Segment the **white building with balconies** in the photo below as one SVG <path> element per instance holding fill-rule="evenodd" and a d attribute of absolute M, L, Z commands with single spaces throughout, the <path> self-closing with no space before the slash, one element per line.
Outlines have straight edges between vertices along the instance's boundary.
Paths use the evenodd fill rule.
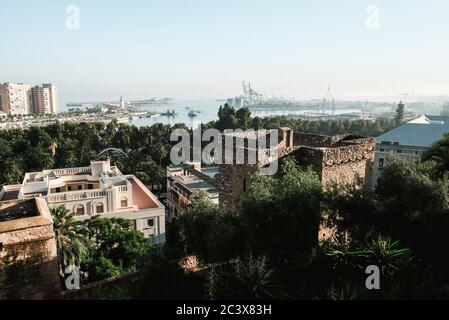
<path fill-rule="evenodd" d="M 142 232 L 145 236 L 153 239 L 155 244 L 165 242 L 165 209 L 154 194 L 138 179 L 133 175 L 123 175 L 117 167 L 111 166 L 109 160 L 103 161 L 92 161 L 89 167 L 46 170 L 41 172 L 27 173 L 21 185 L 4 186 L 0 192 L 0 200 L 27 199 L 39 197 L 45 199 L 50 208 L 63 206 L 68 210 L 75 213 L 78 220 L 82 221 L 98 215 L 104 218 L 122 218 L 132 220 L 136 229 Z"/>

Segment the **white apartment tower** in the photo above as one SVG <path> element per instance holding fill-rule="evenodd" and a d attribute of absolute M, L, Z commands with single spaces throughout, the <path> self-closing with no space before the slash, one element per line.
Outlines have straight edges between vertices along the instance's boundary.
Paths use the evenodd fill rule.
<path fill-rule="evenodd" d="M 25 84 L 2 83 L 0 86 L 0 110 L 9 115 L 27 115 L 30 111 L 31 102 L 30 91 L 30 86 Z"/>
<path fill-rule="evenodd" d="M 43 84 L 43 87 L 48 89 L 49 93 L 50 107 L 50 112 L 53 113 L 57 113 L 57 108 L 58 104 L 57 97 L 57 88 L 55 84 Z"/>

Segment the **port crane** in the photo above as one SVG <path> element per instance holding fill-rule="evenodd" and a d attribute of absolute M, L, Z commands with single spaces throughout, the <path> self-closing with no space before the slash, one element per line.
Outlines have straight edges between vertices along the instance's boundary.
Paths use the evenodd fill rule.
<path fill-rule="evenodd" d="M 323 98 L 322 109 L 323 115 L 324 115 L 326 110 L 331 109 L 332 115 L 335 115 L 336 108 L 335 105 L 335 99 L 333 98 L 330 86 L 329 86 L 326 93 L 325 97 Z M 328 109 L 328 104 L 331 107 L 329 108 Z"/>
<path fill-rule="evenodd" d="M 249 82 L 247 86 L 244 80 L 242 83 L 244 97 L 250 101 L 258 100 L 262 100 L 264 95 L 260 94 L 251 88 L 251 83 Z"/>

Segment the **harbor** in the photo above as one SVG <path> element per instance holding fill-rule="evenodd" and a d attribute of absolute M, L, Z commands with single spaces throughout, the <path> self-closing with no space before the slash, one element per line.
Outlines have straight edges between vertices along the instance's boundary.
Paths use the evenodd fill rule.
<path fill-rule="evenodd" d="M 233 98 L 225 99 L 195 100 L 176 100 L 169 98 L 159 99 L 155 98 L 133 101 L 127 101 L 122 97 L 114 102 L 96 102 L 68 103 L 58 108 L 59 113 L 46 115 L 28 115 L 12 117 L 0 117 L 0 130 L 19 128 L 28 128 L 32 126 L 44 126 L 60 122 L 90 123 L 99 122 L 109 123 L 114 120 L 118 122 L 138 126 L 151 126 L 158 123 L 166 125 L 173 125 L 182 123 L 193 129 L 197 128 L 202 124 L 217 120 L 219 107 L 226 103 L 237 110 L 243 107 L 248 108 L 253 116 L 262 118 L 277 116 L 284 116 L 294 119 L 317 120 L 340 120 L 375 119 L 379 117 L 391 117 L 396 107 L 396 102 L 357 101 L 335 100 L 329 87 L 324 99 L 301 100 L 278 98 L 268 98 L 252 89 L 251 84 L 243 84 L 243 91 L 241 95 Z M 414 113 L 413 108 L 409 106 L 408 111 Z"/>
<path fill-rule="evenodd" d="M 44 126 L 60 122 L 90 123 L 99 122 L 109 123 L 114 120 L 119 122 L 137 126 L 151 126 L 158 123 L 169 125 L 184 123 L 190 128 L 196 128 L 202 124 L 217 120 L 219 107 L 225 103 L 212 100 L 204 101 L 180 101 L 176 103 L 168 109 L 158 106 L 146 106 L 137 111 L 124 110 L 116 113 L 90 112 L 83 111 L 73 112 L 64 111 L 60 113 L 52 115 L 29 116 L 0 118 L 0 130 L 19 128 L 28 128 L 32 126 Z M 388 116 L 394 107 L 390 104 L 386 104 L 378 103 L 374 109 L 369 111 L 360 106 L 362 102 L 348 102 L 348 103 L 340 105 L 334 110 L 322 110 L 313 106 L 293 109 L 289 108 L 284 109 L 278 108 L 250 109 L 253 117 L 258 117 L 262 118 L 266 117 L 281 116 L 311 120 L 326 120 L 335 119 L 350 120 L 375 118 L 379 116 Z"/>

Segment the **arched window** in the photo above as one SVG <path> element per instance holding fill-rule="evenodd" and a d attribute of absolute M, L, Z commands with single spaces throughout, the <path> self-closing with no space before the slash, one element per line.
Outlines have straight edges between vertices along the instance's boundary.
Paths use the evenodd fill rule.
<path fill-rule="evenodd" d="M 98 203 L 96 204 L 95 205 L 95 213 L 100 214 L 104 213 L 104 207 L 103 203 Z"/>
<path fill-rule="evenodd" d="M 74 211 L 77 216 L 80 216 L 85 215 L 85 207 L 81 204 L 79 204 L 74 207 Z"/>
<path fill-rule="evenodd" d="M 124 208 L 128 207 L 128 199 L 126 197 L 122 197 L 124 198 L 121 198 L 121 207 Z"/>

